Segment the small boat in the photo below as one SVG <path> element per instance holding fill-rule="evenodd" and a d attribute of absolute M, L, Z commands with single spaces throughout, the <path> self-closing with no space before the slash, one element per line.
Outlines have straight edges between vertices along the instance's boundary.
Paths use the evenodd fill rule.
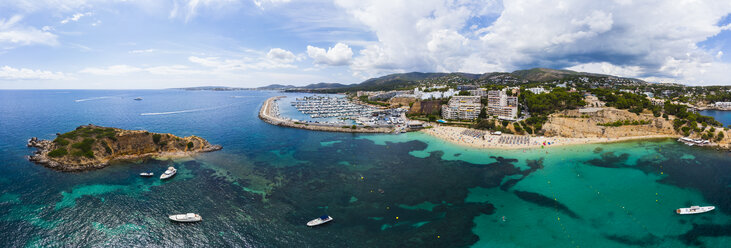
<path fill-rule="evenodd" d="M 173 167 L 168 167 L 168 168 L 160 177 L 160 179 L 167 179 L 173 176 L 177 173 L 177 170 Z"/>
<path fill-rule="evenodd" d="M 134 98 L 134 100 L 139 101 L 144 100 L 140 97 L 136 97 L 138 98 Z"/>
<path fill-rule="evenodd" d="M 694 214 L 703 213 L 711 211 L 715 209 L 715 206 L 702 206 L 704 207 L 696 206 L 692 206 L 689 208 L 680 208 L 676 210 L 676 213 L 679 214 L 683 215 L 688 214 Z"/>
<path fill-rule="evenodd" d="M 324 215 L 320 217 L 312 220 L 307 223 L 307 226 L 311 226 L 310 227 L 324 224 L 333 220 L 333 218 L 328 215 Z"/>
<path fill-rule="evenodd" d="M 144 172 L 140 173 L 140 176 L 145 177 L 150 177 L 154 176 L 154 173 L 152 172 Z"/>
<path fill-rule="evenodd" d="M 202 217 L 200 215 L 193 213 L 186 213 L 188 214 L 184 214 L 170 215 L 169 218 L 170 220 L 178 222 L 197 222 L 202 221 Z"/>

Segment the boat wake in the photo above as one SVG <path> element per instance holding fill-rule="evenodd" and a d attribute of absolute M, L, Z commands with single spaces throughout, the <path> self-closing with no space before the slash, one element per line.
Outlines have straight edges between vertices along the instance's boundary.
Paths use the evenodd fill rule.
<path fill-rule="evenodd" d="M 219 106 L 206 108 L 202 108 L 185 110 L 176 111 L 164 112 L 160 112 L 142 113 L 139 115 L 143 116 L 162 115 L 178 114 L 185 113 L 195 112 L 211 110 L 218 109 L 230 106 L 232 105 L 222 105 L 224 106 Z"/>
<path fill-rule="evenodd" d="M 88 101 L 99 100 L 113 98 L 110 96 L 105 96 L 103 97 L 95 97 L 91 98 L 81 99 L 73 100 L 76 102 L 81 102 Z"/>

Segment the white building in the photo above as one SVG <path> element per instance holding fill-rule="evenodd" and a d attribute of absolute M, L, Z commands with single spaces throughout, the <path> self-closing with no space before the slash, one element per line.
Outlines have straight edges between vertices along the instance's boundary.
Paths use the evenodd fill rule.
<path fill-rule="evenodd" d="M 541 87 L 535 87 L 533 88 L 528 88 L 527 90 L 533 93 L 534 94 L 540 94 L 548 92 L 543 88 Z"/>
<path fill-rule="evenodd" d="M 454 96 L 449 100 L 448 104 L 442 106 L 442 118 L 447 119 L 473 120 L 477 118 L 480 112 L 482 107 L 481 102 L 479 96 Z"/>
<path fill-rule="evenodd" d="M 512 120 L 517 120 L 518 101 L 518 97 L 512 96 L 507 96 L 506 92 L 504 90 L 500 91 L 488 91 L 488 102 L 487 113 L 490 115 L 498 116 L 499 119 Z"/>

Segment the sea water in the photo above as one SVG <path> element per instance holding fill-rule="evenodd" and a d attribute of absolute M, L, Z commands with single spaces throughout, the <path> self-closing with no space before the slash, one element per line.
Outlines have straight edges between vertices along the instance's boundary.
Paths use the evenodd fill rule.
<path fill-rule="evenodd" d="M 360 134 L 317 132 L 269 125 L 256 118 L 263 100 L 275 95 L 303 96 L 269 91 L 197 91 L 161 90 L 116 91 L 42 90 L 34 91 L 0 91 L 0 234 L 1 247 L 105 246 L 316 247 L 727 247 L 731 230 L 731 155 L 708 148 L 688 147 L 666 139 L 607 144 L 548 147 L 544 149 L 491 150 L 461 147 L 422 133 L 390 134 Z M 28 162 L 25 157 L 34 151 L 24 145 L 30 136 L 46 139 L 88 123 L 127 129 L 141 129 L 184 136 L 198 135 L 225 149 L 179 160 L 143 160 L 115 164 L 99 170 L 69 173 L 59 172 Z M 698 215 L 675 215 L 674 209 L 693 205 L 715 205 L 716 211 Z M 189 212 L 199 213 L 204 221 L 194 224 L 171 223 L 166 215 Z M 167 181 L 137 176 L 142 171 L 163 172 L 168 165 L 178 168 L 178 175 Z M 336 220 L 314 229 L 304 223 L 326 213 Z"/>

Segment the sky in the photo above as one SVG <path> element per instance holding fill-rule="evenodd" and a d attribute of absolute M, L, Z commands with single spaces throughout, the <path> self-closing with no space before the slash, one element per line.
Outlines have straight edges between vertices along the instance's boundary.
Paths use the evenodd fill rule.
<path fill-rule="evenodd" d="M 148 0 L 1 0 L 0 5 L 0 89 L 151 89 L 198 86 L 258 87 L 273 84 L 305 85 L 320 82 L 349 84 L 388 74 L 414 71 L 483 73 L 540 67 L 591 72 L 638 78 L 651 82 L 678 83 L 690 85 L 731 85 L 731 1 L 675 0 L 611 0 L 597 1 L 575 0 L 551 1 L 527 0 Z"/>

